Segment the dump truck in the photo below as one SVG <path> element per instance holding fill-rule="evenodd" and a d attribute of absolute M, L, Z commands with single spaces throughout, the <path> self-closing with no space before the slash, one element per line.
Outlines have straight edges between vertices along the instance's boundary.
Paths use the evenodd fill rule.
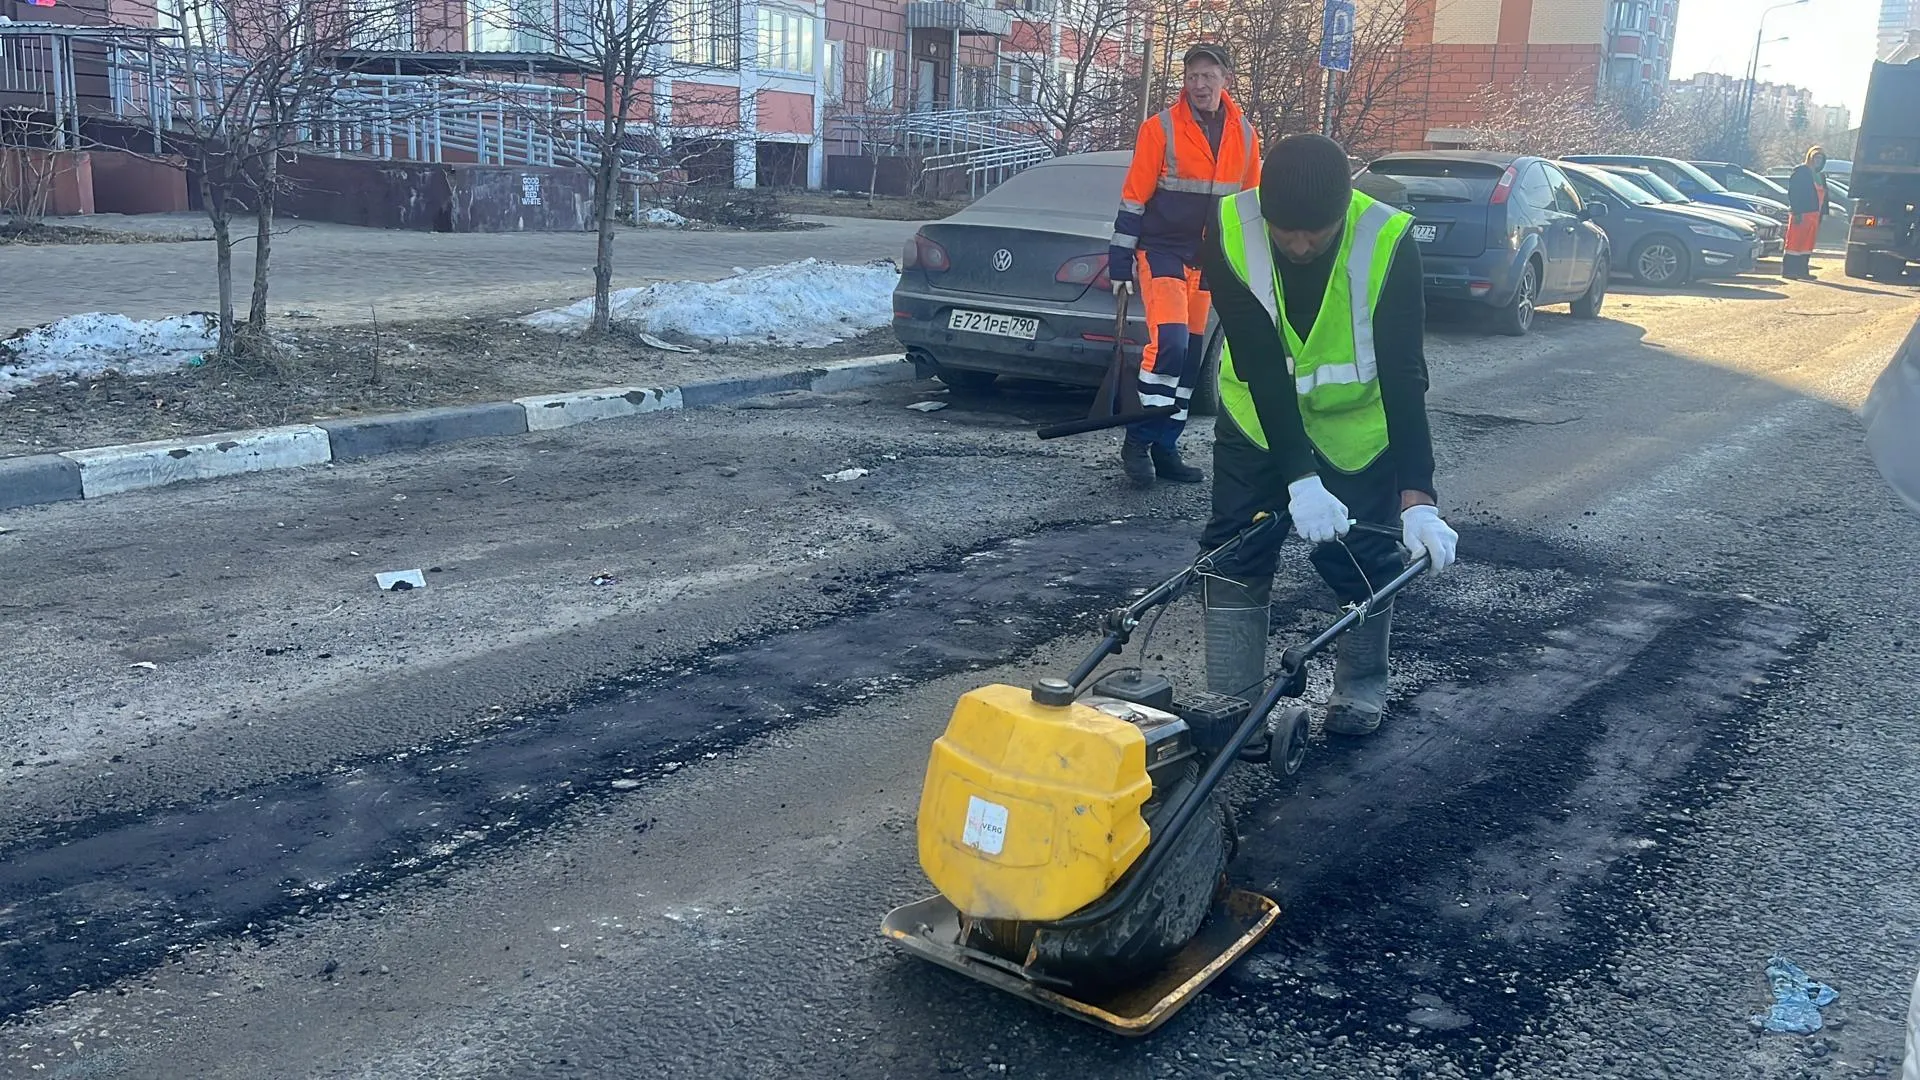
<path fill-rule="evenodd" d="M 1845 273 L 1853 278 L 1890 279 L 1902 277 L 1909 261 L 1920 261 L 1920 62 L 1890 63 L 1875 61 L 1871 73 L 1855 149 L 1849 193 L 1853 202 L 1845 258 Z"/>

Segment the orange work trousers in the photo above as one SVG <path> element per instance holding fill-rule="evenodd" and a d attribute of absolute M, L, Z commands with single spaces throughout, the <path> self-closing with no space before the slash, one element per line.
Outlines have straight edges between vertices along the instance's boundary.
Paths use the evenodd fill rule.
<path fill-rule="evenodd" d="M 1180 259 L 1140 252 L 1136 257 L 1136 278 L 1148 329 L 1138 379 L 1138 395 L 1141 408 L 1173 405 L 1179 410 L 1170 416 L 1152 418 L 1129 426 L 1129 434 L 1135 441 L 1172 447 L 1185 427 L 1191 396 L 1204 363 L 1205 333 L 1210 310 L 1210 294 L 1201 288 L 1199 268 L 1186 266 Z"/>

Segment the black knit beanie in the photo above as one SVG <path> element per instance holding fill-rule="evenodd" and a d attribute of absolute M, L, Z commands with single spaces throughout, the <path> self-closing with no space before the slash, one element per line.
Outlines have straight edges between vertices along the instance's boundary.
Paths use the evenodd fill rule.
<path fill-rule="evenodd" d="M 1287 230 L 1314 231 L 1331 225 L 1346 215 L 1351 199 L 1351 167 L 1346 152 L 1337 142 L 1318 134 L 1295 134 L 1278 141 L 1263 161 L 1259 200 L 1262 216 L 1274 227 Z"/>

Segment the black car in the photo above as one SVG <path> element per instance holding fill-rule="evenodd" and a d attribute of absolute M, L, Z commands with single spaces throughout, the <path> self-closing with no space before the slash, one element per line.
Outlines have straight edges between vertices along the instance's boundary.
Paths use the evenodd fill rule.
<path fill-rule="evenodd" d="M 1754 269 L 1760 240 L 1754 228 L 1718 215 L 1666 203 L 1607 170 L 1575 163 L 1559 163 L 1585 204 L 1605 203 L 1609 212 L 1599 220 L 1614 250 L 1625 253 L 1619 268 L 1644 285 L 1663 288 L 1681 285 L 1693 278 L 1738 273 Z"/>
<path fill-rule="evenodd" d="M 1591 220 L 1606 213 L 1604 205 L 1584 206 L 1565 174 L 1552 163 L 1539 157 L 1476 151 L 1420 151 L 1386 155 L 1370 163 L 1366 171 L 1399 184 L 1407 192 L 1400 206 L 1416 217 L 1411 236 L 1420 246 L 1430 300 L 1463 301 L 1492 307 L 1497 330 L 1516 337 L 1530 331 L 1536 307 L 1542 304 L 1569 303 L 1575 317 L 1596 318 L 1606 295 L 1612 252 L 1606 233 Z"/>

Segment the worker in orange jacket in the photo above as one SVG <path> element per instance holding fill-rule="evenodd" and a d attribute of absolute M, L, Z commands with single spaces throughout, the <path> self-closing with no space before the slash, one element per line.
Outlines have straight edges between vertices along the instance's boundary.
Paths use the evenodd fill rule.
<path fill-rule="evenodd" d="M 1201 235 L 1216 214 L 1217 199 L 1259 186 L 1261 153 L 1257 134 L 1226 90 L 1233 71 L 1225 47 L 1203 42 L 1187 50 L 1183 62 L 1183 91 L 1179 102 L 1141 124 L 1110 246 L 1108 272 L 1117 296 L 1123 290 L 1140 294 L 1148 327 L 1138 378 L 1140 407 L 1173 406 L 1178 412 L 1129 425 L 1122 449 L 1123 469 L 1131 482 L 1146 487 L 1158 478 L 1190 484 L 1204 479 L 1203 471 L 1182 462 L 1175 445 L 1186 423 L 1188 405 L 1203 364 L 1210 299 L 1199 270 Z"/>

